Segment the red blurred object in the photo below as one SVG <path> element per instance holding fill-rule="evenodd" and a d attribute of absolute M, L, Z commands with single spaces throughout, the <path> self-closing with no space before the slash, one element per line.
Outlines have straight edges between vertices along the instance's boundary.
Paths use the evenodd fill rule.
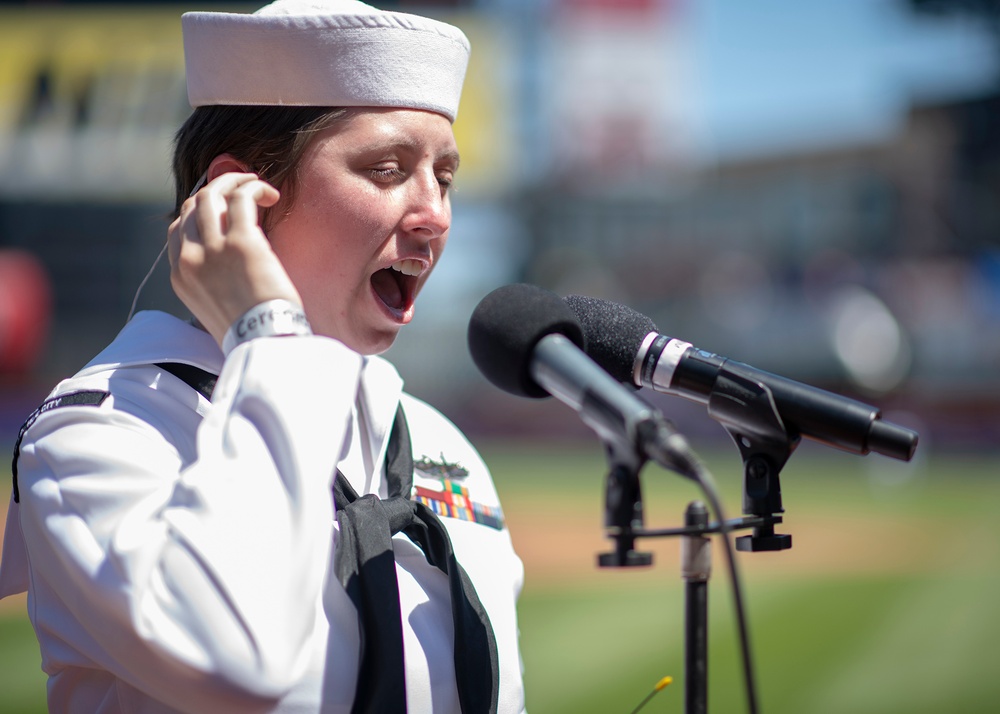
<path fill-rule="evenodd" d="M 50 279 L 40 260 L 28 252 L 14 249 L 0 249 L 0 375 L 25 374 L 36 364 L 46 344 L 52 314 L 52 293 Z"/>

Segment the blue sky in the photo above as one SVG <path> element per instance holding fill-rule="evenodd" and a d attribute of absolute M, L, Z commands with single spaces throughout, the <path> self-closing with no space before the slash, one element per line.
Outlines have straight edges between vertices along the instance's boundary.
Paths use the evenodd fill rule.
<path fill-rule="evenodd" d="M 902 0 L 663 0 L 674 2 L 684 22 L 692 117 L 697 121 L 695 130 L 704 161 L 885 140 L 900 129 L 910 103 L 915 100 L 956 98 L 979 91 L 995 78 L 996 53 L 984 31 L 972 21 L 926 18 L 907 12 Z M 519 257 L 515 248 L 524 231 L 503 208 L 480 207 L 473 212 L 467 206 L 457 211 L 447 256 L 422 297 L 417 319 L 419 323 L 461 321 L 469 308 L 466 301 L 508 281 Z M 518 12 L 539 11 L 534 0 L 493 0 Z"/>
<path fill-rule="evenodd" d="M 913 15 L 900 0 L 688 0 L 681 4 L 689 24 L 693 54 L 691 62 L 698 111 L 708 149 L 718 154 L 761 153 L 786 147 L 876 139 L 892 132 L 912 99 L 959 96 L 983 86 L 996 76 L 994 49 L 980 27 L 968 19 L 939 19 Z"/>

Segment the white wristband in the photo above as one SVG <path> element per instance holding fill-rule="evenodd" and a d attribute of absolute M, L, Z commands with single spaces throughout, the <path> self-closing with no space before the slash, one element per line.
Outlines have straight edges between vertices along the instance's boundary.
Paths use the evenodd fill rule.
<path fill-rule="evenodd" d="M 266 337 L 300 335 L 312 335 L 312 330 L 302 307 L 293 302 L 282 299 L 274 299 L 259 304 L 249 310 L 232 324 L 225 334 L 222 344 L 223 353 L 227 355 L 238 345 L 259 337 Z"/>

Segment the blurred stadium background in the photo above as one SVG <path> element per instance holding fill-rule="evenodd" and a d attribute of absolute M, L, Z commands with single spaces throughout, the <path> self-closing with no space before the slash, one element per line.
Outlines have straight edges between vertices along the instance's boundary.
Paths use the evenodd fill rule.
<path fill-rule="evenodd" d="M 400 0 L 376 5 L 438 16 L 463 27 L 475 47 L 456 132 L 463 157 L 448 255 L 422 298 L 417 318 L 390 353 L 414 393 L 438 405 L 484 447 L 527 569 L 522 624 L 530 709 L 535 712 L 629 712 L 664 673 L 679 681 L 651 701 L 645 711 L 682 711 L 681 597 L 674 543 L 655 544 L 658 565 L 642 573 L 599 572 L 602 453 L 590 434 L 562 405 L 509 398 L 484 382 L 467 356 L 464 328 L 477 301 L 499 285 L 519 281 L 621 301 L 653 317 L 661 331 L 758 367 L 881 405 L 887 417 L 922 433 L 916 461 L 906 465 L 803 445 L 784 471 L 786 521 L 797 545 L 787 554 L 741 556 L 765 712 L 995 712 L 1000 554 L 997 520 L 1000 417 L 1000 4 L 991 0 L 827 0 L 822 2 L 711 0 Z M 163 244 L 171 197 L 170 136 L 186 115 L 179 14 L 190 9 L 252 10 L 255 3 L 52 2 L 0 2 L 0 450 L 11 449 L 19 424 L 58 379 L 77 370 L 121 328 L 139 284 Z M 0 711 L 44 711 L 37 650 L 20 601 L 0 604 Z M 739 505 L 739 462 L 720 428 L 696 405 L 648 394 L 711 463 L 731 511 Z M 721 554 L 713 584 L 711 711 L 739 711 L 743 702 Z M 694 492 L 667 475 L 648 475 L 649 521 L 676 523 Z M 161 264 L 143 291 L 138 306 L 183 313 Z"/>

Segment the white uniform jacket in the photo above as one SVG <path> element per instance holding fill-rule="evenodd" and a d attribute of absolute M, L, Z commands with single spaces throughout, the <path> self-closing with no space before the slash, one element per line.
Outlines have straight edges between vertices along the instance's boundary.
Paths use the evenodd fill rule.
<path fill-rule="evenodd" d="M 414 492 L 442 514 L 457 555 L 475 585 L 495 629 L 499 658 L 499 712 L 522 712 L 524 707 L 515 607 L 523 578 L 487 467 L 458 429 L 430 406 L 404 393 L 397 371 L 381 358 L 363 358 L 337 341 L 322 337 L 263 338 L 238 346 L 225 360 L 211 336 L 172 316 L 153 311 L 136 314 L 111 345 L 74 377 L 59 384 L 51 396 L 90 390 L 110 393 L 100 404 L 63 406 L 43 412 L 23 437 L 18 464 L 20 503 L 11 503 L 0 570 L 0 597 L 27 590 L 29 615 L 39 638 L 51 712 L 210 712 L 349 712 L 357 684 L 359 635 L 356 611 L 339 582 L 330 576 L 337 532 L 331 488 L 338 466 L 359 493 L 383 493 L 383 459 L 389 432 L 400 399 L 408 419 L 415 463 Z M 408 709 L 414 713 L 459 711 L 453 664 L 453 628 L 447 579 L 404 534 L 393 537 L 404 631 Z M 153 365 L 167 361 L 191 364 L 220 375 L 211 402 L 173 375 Z"/>

